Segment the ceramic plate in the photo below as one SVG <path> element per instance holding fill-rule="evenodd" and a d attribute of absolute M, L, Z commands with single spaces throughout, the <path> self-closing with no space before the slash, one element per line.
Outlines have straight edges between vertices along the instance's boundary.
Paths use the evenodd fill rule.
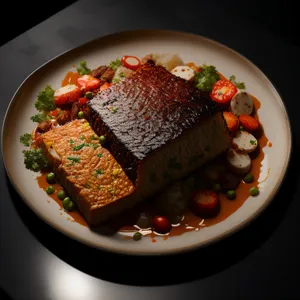
<path fill-rule="evenodd" d="M 13 97 L 7 111 L 2 130 L 2 147 L 5 166 L 10 180 L 27 205 L 40 217 L 58 230 L 69 236 L 89 245 L 111 251 L 134 254 L 165 254 L 185 251 L 211 243 L 227 236 L 240 229 L 255 218 L 264 210 L 274 197 L 282 182 L 289 162 L 291 147 L 291 132 L 288 117 L 283 102 L 275 88 L 265 75 L 254 65 L 244 57 L 236 52 L 216 42 L 200 36 L 179 32 L 143 30 L 119 33 L 95 40 L 61 55 L 46 63 L 31 74 L 22 84 Z M 59 87 L 62 79 L 69 70 L 81 60 L 86 60 L 91 68 L 106 64 L 110 61 L 127 53 L 141 57 L 151 52 L 162 53 L 178 53 L 185 62 L 192 61 L 198 64 L 212 64 L 224 75 L 228 77 L 233 74 L 241 81 L 246 83 L 248 92 L 260 99 L 262 105 L 258 112 L 259 117 L 264 127 L 266 135 L 274 146 L 263 148 L 265 155 L 262 165 L 260 181 L 264 178 L 269 169 L 268 179 L 260 185 L 260 192 L 259 196 L 247 200 L 238 210 L 223 221 L 213 226 L 190 232 L 164 240 L 160 239 L 155 243 L 151 243 L 151 239 L 145 238 L 138 242 L 131 240 L 126 240 L 119 234 L 109 237 L 93 232 L 88 228 L 77 223 L 66 220 L 69 216 L 61 211 L 55 201 L 50 201 L 45 192 L 38 187 L 35 173 L 25 169 L 22 154 L 23 147 L 18 140 L 21 134 L 32 131 L 34 125 L 29 117 L 36 113 L 34 105 L 38 92 L 49 84 L 55 88 Z"/>

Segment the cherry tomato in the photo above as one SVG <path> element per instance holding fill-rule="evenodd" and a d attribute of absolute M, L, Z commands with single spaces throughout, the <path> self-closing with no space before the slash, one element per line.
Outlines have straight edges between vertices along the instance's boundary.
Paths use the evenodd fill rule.
<path fill-rule="evenodd" d="M 228 80 L 219 80 L 214 84 L 211 94 L 210 92 L 210 97 L 216 102 L 220 104 L 228 104 L 232 98 L 237 92 L 238 91 L 236 87 L 233 83 Z"/>
<path fill-rule="evenodd" d="M 82 93 L 81 89 L 77 86 L 73 84 L 69 84 L 63 87 L 62 87 L 55 91 L 54 96 L 56 106 L 57 105 L 62 105 L 74 102 L 75 101 L 82 95 Z"/>
<path fill-rule="evenodd" d="M 164 234 L 169 232 L 171 230 L 171 226 L 168 220 L 163 216 L 155 216 L 153 219 L 152 223 L 154 231 L 156 231 L 158 233 Z"/>
<path fill-rule="evenodd" d="M 135 71 L 136 70 L 141 66 L 141 61 L 135 56 L 123 56 L 121 61 L 123 66 L 127 68 Z"/>
<path fill-rule="evenodd" d="M 101 83 L 101 81 L 97 78 L 93 77 L 90 75 L 83 75 L 83 76 L 78 78 L 77 80 L 77 84 L 84 89 L 85 92 L 98 89 L 100 87 Z"/>
<path fill-rule="evenodd" d="M 191 202 L 192 210 L 193 212 L 203 218 L 208 218 L 213 217 L 217 215 L 219 211 L 219 198 L 216 192 L 212 190 L 199 190 L 192 195 L 192 204 Z"/>

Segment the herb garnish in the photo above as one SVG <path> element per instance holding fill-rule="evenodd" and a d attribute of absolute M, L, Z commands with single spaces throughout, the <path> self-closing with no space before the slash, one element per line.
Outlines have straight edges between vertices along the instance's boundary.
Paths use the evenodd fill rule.
<path fill-rule="evenodd" d="M 29 147 L 31 143 L 32 139 L 32 135 L 28 133 L 26 133 L 21 136 L 20 137 L 20 142 L 25 146 Z"/>

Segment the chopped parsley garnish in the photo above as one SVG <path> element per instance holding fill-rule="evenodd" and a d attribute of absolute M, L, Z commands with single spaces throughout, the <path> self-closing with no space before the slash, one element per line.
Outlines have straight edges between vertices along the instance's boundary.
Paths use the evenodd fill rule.
<path fill-rule="evenodd" d="M 88 148 L 89 145 L 84 143 L 73 147 L 74 152 L 75 151 L 78 151 L 82 149 L 83 147 L 87 146 Z"/>
<path fill-rule="evenodd" d="M 21 136 L 20 137 L 20 142 L 25 146 L 29 147 L 31 143 L 32 139 L 32 135 L 28 133 L 26 133 Z"/>
<path fill-rule="evenodd" d="M 97 156 L 98 157 L 100 158 L 104 155 L 102 153 L 98 153 Z"/>
<path fill-rule="evenodd" d="M 112 83 L 117 83 L 121 80 L 117 78 L 113 78 L 112 81 Z"/>
<path fill-rule="evenodd" d="M 80 157 L 75 157 L 71 156 L 66 158 L 74 163 L 79 163 L 80 161 Z"/>
<path fill-rule="evenodd" d="M 30 119 L 34 122 L 41 123 L 43 121 L 49 121 L 50 119 L 50 118 L 47 114 L 43 113 L 38 113 L 40 114 L 37 114 L 31 117 Z"/>
<path fill-rule="evenodd" d="M 46 156 L 42 150 L 43 149 L 38 148 L 37 149 L 23 150 L 24 158 L 24 163 L 26 168 L 35 172 L 40 171 L 48 167 L 48 161 Z"/>
<path fill-rule="evenodd" d="M 211 91 L 213 87 L 213 86 L 220 78 L 219 74 L 217 72 L 216 68 L 213 66 L 212 65 L 208 66 L 204 64 L 204 65 L 201 66 L 201 70 L 200 72 L 196 72 L 194 82 L 195 80 L 196 86 L 197 88 L 203 91 Z"/>
<path fill-rule="evenodd" d="M 99 146 L 99 144 L 92 144 L 94 143 L 90 144 L 93 148 L 95 151 Z"/>
<path fill-rule="evenodd" d="M 74 144 L 74 140 L 70 139 L 69 142 L 70 144 Z"/>
<path fill-rule="evenodd" d="M 239 89 L 244 89 L 246 88 L 244 83 L 242 82 L 238 82 L 237 83 L 236 78 L 233 74 L 232 76 L 230 76 L 229 80 Z"/>
<path fill-rule="evenodd" d="M 79 74 L 79 75 L 83 76 L 81 75 L 87 75 L 91 73 L 91 71 L 87 66 L 87 62 L 83 60 L 78 64 L 80 65 L 76 67 L 76 69 Z"/>
<path fill-rule="evenodd" d="M 87 182 L 84 184 L 83 185 L 84 187 L 90 189 L 91 187 L 91 185 Z"/>
<path fill-rule="evenodd" d="M 81 140 L 84 140 L 85 138 L 84 134 L 83 136 L 82 134 L 80 137 Z"/>
<path fill-rule="evenodd" d="M 253 145 L 257 144 L 256 143 L 256 141 L 254 140 L 250 140 L 250 143 Z"/>
<path fill-rule="evenodd" d="M 114 113 L 116 113 L 118 110 L 118 108 L 116 107 L 114 107 L 110 110 Z"/>
<path fill-rule="evenodd" d="M 125 75 L 122 71 L 119 75 L 120 78 L 124 78 L 125 76 Z"/>
<path fill-rule="evenodd" d="M 96 135 L 92 135 L 90 138 L 90 140 L 98 140 L 99 139 Z"/>
<path fill-rule="evenodd" d="M 101 175 L 105 173 L 104 172 L 102 169 L 97 169 L 96 172 L 97 175 Z"/>
<path fill-rule="evenodd" d="M 115 72 L 117 69 L 121 64 L 121 61 L 118 57 L 115 61 L 111 61 L 109 65 L 109 67 L 111 67 Z"/>
<path fill-rule="evenodd" d="M 38 111 L 42 111 L 46 112 L 54 110 L 56 107 L 54 101 L 54 95 L 55 91 L 48 85 L 45 89 L 40 91 L 37 97 L 37 99 L 35 103 L 35 107 Z"/>
<path fill-rule="evenodd" d="M 115 195 L 115 189 L 113 187 L 109 187 L 111 188 L 108 188 L 108 192 L 113 195 L 114 193 Z"/>

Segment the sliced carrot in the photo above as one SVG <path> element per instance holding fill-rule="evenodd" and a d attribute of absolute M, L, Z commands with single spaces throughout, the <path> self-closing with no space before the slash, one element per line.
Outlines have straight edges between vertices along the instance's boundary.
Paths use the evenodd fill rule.
<path fill-rule="evenodd" d="M 227 124 L 228 129 L 233 133 L 235 133 L 239 127 L 239 120 L 233 113 L 225 111 L 224 113 L 223 111 L 223 115 Z"/>
<path fill-rule="evenodd" d="M 239 121 L 242 126 L 243 126 L 246 131 L 253 132 L 257 131 L 259 128 L 259 124 L 257 120 L 251 116 L 244 114 L 239 116 Z"/>
<path fill-rule="evenodd" d="M 190 62 L 186 64 L 188 66 L 194 70 L 196 72 L 200 72 L 201 70 L 202 69 L 194 64 L 196 63 Z"/>

